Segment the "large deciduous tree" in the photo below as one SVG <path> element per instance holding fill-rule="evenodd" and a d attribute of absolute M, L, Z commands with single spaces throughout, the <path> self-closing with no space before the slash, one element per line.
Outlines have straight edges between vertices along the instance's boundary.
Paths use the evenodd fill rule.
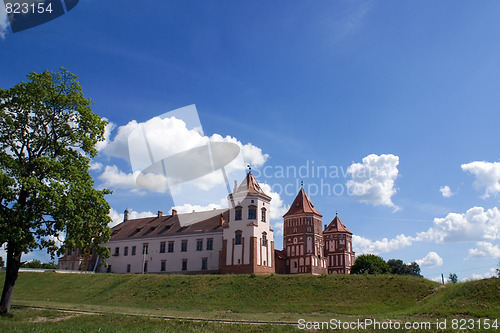
<path fill-rule="evenodd" d="M 390 266 L 386 263 L 384 259 L 379 256 L 372 254 L 365 254 L 357 257 L 354 264 L 351 268 L 351 274 L 384 274 L 390 272 Z"/>
<path fill-rule="evenodd" d="M 419 266 L 416 262 L 413 262 L 409 264 L 405 264 L 402 260 L 398 259 L 391 259 L 386 262 L 389 266 L 391 274 L 404 275 L 410 275 L 414 276 L 421 277 L 420 272 L 421 270 Z"/>
<path fill-rule="evenodd" d="M 67 247 L 83 249 L 84 254 L 88 255 L 92 247 L 96 254 L 105 257 L 109 256 L 109 250 L 101 245 L 109 239 L 110 235 L 108 212 L 110 208 L 104 197 L 110 191 L 93 189 L 94 182 L 89 172 L 90 159 L 97 154 L 96 143 L 103 139 L 106 122 L 92 112 L 90 99 L 85 98 L 76 76 L 62 68 L 57 72 L 30 73 L 27 82 L 22 82 L 9 89 L 0 89 L 0 245 L 5 245 L 7 253 L 5 282 L 0 302 L 0 313 L 5 314 L 10 311 L 12 295 L 20 266 L 22 254 L 32 250 L 46 248 L 52 257 L 62 254 Z"/>

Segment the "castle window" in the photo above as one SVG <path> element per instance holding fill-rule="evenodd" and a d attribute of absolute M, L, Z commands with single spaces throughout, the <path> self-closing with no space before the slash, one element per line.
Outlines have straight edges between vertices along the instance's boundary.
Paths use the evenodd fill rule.
<path fill-rule="evenodd" d="M 235 220 L 242 220 L 242 207 L 236 207 L 235 210 Z"/>
<path fill-rule="evenodd" d="M 161 263 L 160 271 L 166 271 L 166 260 L 162 260 Z"/>
<path fill-rule="evenodd" d="M 182 262 L 182 269 L 183 271 L 187 270 L 187 259 L 183 259 Z"/>
<path fill-rule="evenodd" d="M 115 247 L 115 249 L 114 256 L 118 256 L 119 254 L 119 247 Z"/>
<path fill-rule="evenodd" d="M 126 269 L 127 273 L 130 273 L 131 269 L 131 265 L 129 263 L 127 266 L 127 271 Z"/>
<path fill-rule="evenodd" d="M 267 246 L 267 234 L 268 233 L 264 232 L 262 234 L 262 246 Z"/>
<path fill-rule="evenodd" d="M 266 210 L 267 209 L 263 208 L 261 210 L 261 220 L 262 222 L 266 222 Z"/>
<path fill-rule="evenodd" d="M 168 252 L 170 253 L 174 252 L 174 241 L 169 241 L 168 244 Z"/>
<path fill-rule="evenodd" d="M 111 269 L 112 265 L 108 265 L 107 269 L 107 273 L 111 273 L 112 271 L 112 267 Z"/>
<path fill-rule="evenodd" d="M 136 246 L 133 246 L 131 251 L 131 255 L 134 256 L 136 255 Z"/>
<path fill-rule="evenodd" d="M 144 243 L 143 246 L 143 254 L 148 254 L 148 243 Z"/>
<path fill-rule="evenodd" d="M 144 264 L 143 269 L 143 273 L 149 272 L 148 271 L 148 261 L 145 261 Z"/>
<path fill-rule="evenodd" d="M 207 241 L 206 250 L 213 250 L 213 238 L 208 238 Z"/>
<path fill-rule="evenodd" d="M 197 243 L 196 251 L 202 251 L 203 249 L 203 239 L 199 239 L 198 238 Z"/>
<path fill-rule="evenodd" d="M 207 270 L 208 263 L 208 259 L 206 258 L 202 258 L 202 268 L 200 269 L 205 270 Z"/>
<path fill-rule="evenodd" d="M 255 206 L 249 206 L 248 211 L 248 218 L 249 220 L 253 220 L 257 219 L 256 216 L 257 207 Z"/>
<path fill-rule="evenodd" d="M 242 243 L 242 232 L 243 231 L 239 230 L 235 232 L 235 245 L 241 245 Z"/>
<path fill-rule="evenodd" d="M 182 240 L 181 247 L 181 252 L 186 252 L 187 250 L 188 241 L 186 240 Z"/>
<path fill-rule="evenodd" d="M 162 253 L 165 253 L 166 251 L 166 242 L 161 242 L 160 245 L 160 251 L 158 252 Z"/>
<path fill-rule="evenodd" d="M 124 256 L 128 256 L 128 247 L 124 247 Z"/>

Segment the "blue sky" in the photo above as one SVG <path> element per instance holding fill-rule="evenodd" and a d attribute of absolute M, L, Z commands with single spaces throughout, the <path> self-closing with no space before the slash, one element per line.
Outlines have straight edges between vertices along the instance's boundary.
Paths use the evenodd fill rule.
<path fill-rule="evenodd" d="M 125 132 L 135 122 L 145 122 L 168 111 L 195 104 L 205 136 L 219 135 L 239 142 L 260 181 L 269 185 L 283 202 L 276 212 L 290 204 L 301 180 L 327 224 L 336 213 L 356 236 L 354 244 L 357 253 L 379 253 L 384 259 L 399 258 L 407 262 L 420 260 L 423 275 L 431 279 L 454 272 L 462 279 L 489 275 L 500 259 L 500 215 L 499 211 L 500 171 L 498 142 L 500 67 L 500 22 L 497 15 L 500 5 L 498 1 L 417 1 L 149 1 L 141 2 L 82 0 L 72 11 L 46 24 L 14 34 L 6 23 L 0 23 L 1 88 L 8 88 L 23 80 L 30 71 L 56 70 L 63 66 L 78 75 L 85 94 L 94 101 L 93 110 L 114 124 L 109 140 L 96 159 L 93 173 L 97 187 L 108 187 L 115 191 L 108 199 L 115 213 L 114 219 L 127 207 L 139 215 L 160 210 L 169 211 L 174 204 L 169 194 L 140 190 L 130 185 L 131 165 L 116 151 L 123 148 L 117 135 L 120 128 Z M 281 168 L 298 169 L 303 166 L 311 173 L 300 177 L 281 177 L 277 173 Z M 339 171 L 339 177 L 311 176 L 312 165 Z M 276 247 L 281 248 L 280 219 L 275 217 Z M 336 187 L 337 194 L 314 192 L 323 185 L 323 189 Z M 292 195 L 277 190 L 293 183 Z M 42 253 L 25 256 L 47 258 Z M 357 189 L 357 194 L 347 195 L 349 190 Z"/>

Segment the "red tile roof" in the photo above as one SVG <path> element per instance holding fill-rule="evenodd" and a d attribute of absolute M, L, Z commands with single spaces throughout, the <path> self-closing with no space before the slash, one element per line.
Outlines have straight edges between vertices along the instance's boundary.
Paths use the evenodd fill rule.
<path fill-rule="evenodd" d="M 347 233 L 352 234 L 352 232 L 348 230 L 346 226 L 343 223 L 337 215 L 327 227 L 324 232 L 325 233 L 332 233 L 336 232 Z"/>
<path fill-rule="evenodd" d="M 222 230 L 223 223 L 228 221 L 229 217 L 229 209 L 219 209 L 210 211 L 196 212 L 185 214 L 160 216 L 128 220 L 119 224 L 112 228 L 111 240 L 158 237 L 187 233 L 205 232 Z M 188 224 L 183 224 L 183 227 L 179 222 L 179 215 L 182 216 L 183 221 L 189 220 Z"/>
<path fill-rule="evenodd" d="M 248 172 L 245 178 L 238 187 L 236 191 L 238 193 L 242 192 L 246 192 L 254 194 L 259 194 L 271 199 L 271 197 L 265 193 L 264 192 L 251 172 Z"/>
<path fill-rule="evenodd" d="M 290 207 L 289 211 L 283 216 L 291 215 L 295 215 L 305 213 L 311 213 L 316 214 L 320 216 L 322 216 L 316 209 L 314 205 L 312 203 L 307 194 L 303 188 L 301 188 L 295 199 Z"/>

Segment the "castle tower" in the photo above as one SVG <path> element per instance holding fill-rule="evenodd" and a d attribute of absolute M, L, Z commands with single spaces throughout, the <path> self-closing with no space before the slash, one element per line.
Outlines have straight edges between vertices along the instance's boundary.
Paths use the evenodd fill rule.
<path fill-rule="evenodd" d="M 326 261 L 324 257 L 322 226 L 322 216 L 316 209 L 303 188 L 301 188 L 289 210 L 284 216 L 284 233 L 283 245 L 286 252 L 287 260 L 288 272 L 292 274 L 300 273 L 317 274 L 327 274 Z"/>
<path fill-rule="evenodd" d="M 228 197 L 230 204 L 229 221 L 224 224 L 223 237 L 223 246 L 220 259 L 221 273 L 275 273 L 274 258 L 274 245 L 273 230 L 270 225 L 270 205 L 271 197 L 264 193 L 260 186 L 250 171 L 240 185 L 235 187 L 234 191 Z"/>
<path fill-rule="evenodd" d="M 328 270 L 328 274 L 349 274 L 351 266 L 354 264 L 355 254 L 352 248 L 352 232 L 347 229 L 338 216 L 337 215 L 326 228 L 323 233 L 325 244 L 325 257 L 327 258 Z"/>

